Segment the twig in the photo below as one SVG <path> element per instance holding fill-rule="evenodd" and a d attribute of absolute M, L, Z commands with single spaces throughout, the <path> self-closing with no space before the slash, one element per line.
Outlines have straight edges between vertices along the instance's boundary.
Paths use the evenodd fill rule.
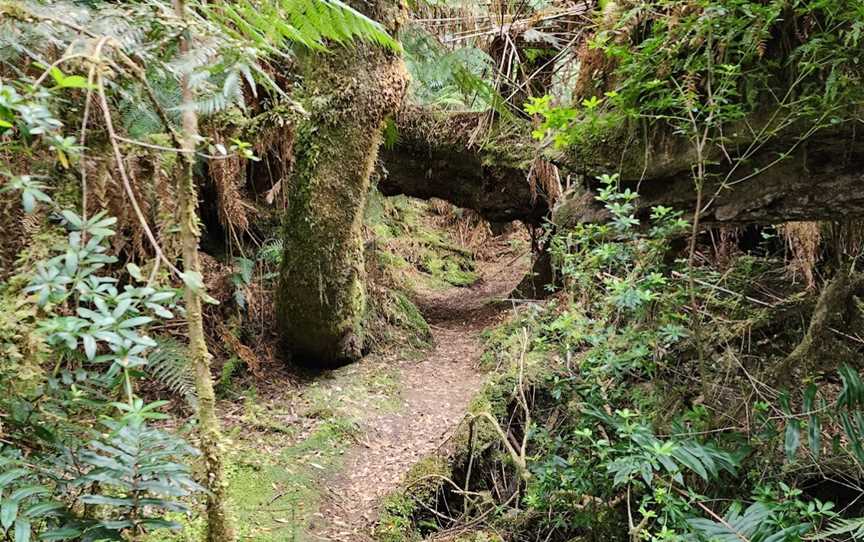
<path fill-rule="evenodd" d="M 770 303 L 748 296 L 702 280 L 694 278 L 694 282 L 700 285 L 717 290 L 724 293 L 745 299 L 754 303 L 771 308 L 777 306 Z M 683 274 L 674 270 L 671 274 L 677 278 L 685 278 L 687 277 Z"/>
<path fill-rule="evenodd" d="M 163 260 L 166 264 L 177 276 L 182 277 L 182 272 L 172 263 L 168 260 L 151 230 L 138 204 L 127 173 L 125 169 L 123 155 L 119 148 L 117 135 L 114 129 L 101 73 L 97 73 L 97 87 L 107 131 L 124 189 L 129 199 L 138 220 L 156 254 L 157 258 Z"/>
<path fill-rule="evenodd" d="M 713 518 L 720 523 L 736 536 L 742 542 L 751 542 L 748 538 L 743 535 L 731 525 L 727 521 L 712 510 L 697 500 L 694 500 L 695 504 L 702 509 Z M 689 499 L 692 496 L 672 484 L 671 488 L 681 495 Z"/>

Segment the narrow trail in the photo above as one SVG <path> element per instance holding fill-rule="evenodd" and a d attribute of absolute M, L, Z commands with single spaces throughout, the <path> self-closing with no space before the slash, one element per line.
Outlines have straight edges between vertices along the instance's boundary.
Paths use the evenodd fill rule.
<path fill-rule="evenodd" d="M 415 299 L 431 326 L 434 338 L 434 348 L 424 353 L 421 359 L 413 359 L 373 356 L 359 364 L 344 370 L 355 373 L 380 370 L 383 365 L 398 374 L 401 407 L 392 412 L 367 411 L 360 420 L 363 436 L 360 442 L 346 453 L 342 470 L 321 481 L 326 496 L 313 519 L 308 539 L 341 542 L 360 542 L 371 540 L 370 535 L 381 499 L 399 486 L 404 476 L 416 462 L 440 449 L 464 417 L 470 402 L 483 386 L 484 375 L 476 366 L 482 351 L 481 333 L 499 321 L 508 305 L 498 302 L 511 292 L 525 272 L 525 267 L 507 260 L 488 264 L 479 282 L 472 287 L 420 293 Z"/>

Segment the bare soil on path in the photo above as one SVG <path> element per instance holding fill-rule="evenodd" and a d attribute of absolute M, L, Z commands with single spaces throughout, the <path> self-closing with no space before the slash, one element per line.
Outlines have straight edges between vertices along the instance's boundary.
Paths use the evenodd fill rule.
<path fill-rule="evenodd" d="M 407 358 L 402 354 L 371 356 L 359 364 L 339 369 L 338 380 L 357 378 L 370 371 L 395 371 L 399 387 L 400 407 L 392 411 L 368 410 L 360 414 L 361 437 L 359 442 L 346 452 L 342 470 L 321 480 L 324 499 L 313 519 L 306 539 L 342 542 L 361 542 L 370 540 L 381 498 L 398 488 L 404 476 L 419 460 L 437 452 L 464 418 L 470 402 L 483 386 L 484 375 L 477 367 L 482 350 L 481 332 L 499 322 L 509 305 L 501 300 L 507 297 L 525 273 L 528 258 L 508 257 L 496 262 L 485 263 L 481 279 L 471 287 L 417 293 L 415 300 L 429 322 L 433 331 L 434 347 L 422 353 L 422 358 Z"/>

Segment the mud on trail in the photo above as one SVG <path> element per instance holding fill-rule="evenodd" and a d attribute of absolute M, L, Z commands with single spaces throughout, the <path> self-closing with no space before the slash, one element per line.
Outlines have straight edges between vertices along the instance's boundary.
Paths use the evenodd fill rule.
<path fill-rule="evenodd" d="M 500 261 L 486 262 L 479 281 L 470 287 L 418 292 L 413 298 L 429 322 L 433 333 L 434 346 L 423 353 L 420 359 L 371 356 L 358 365 L 339 369 L 344 373 L 335 378 L 356 378 L 359 373 L 384 370 L 397 371 L 401 406 L 393 412 L 368 411 L 360 421 L 362 436 L 359 443 L 347 451 L 341 470 L 320 480 L 327 493 L 311 524 L 308 540 L 327 540 L 341 542 L 356 542 L 370 540 L 380 500 L 398 487 L 404 476 L 417 462 L 439 450 L 465 416 L 470 402 L 483 386 L 484 374 L 477 367 L 482 351 L 481 332 L 498 323 L 510 306 L 505 300 L 525 273 L 529 256 L 504 257 Z"/>

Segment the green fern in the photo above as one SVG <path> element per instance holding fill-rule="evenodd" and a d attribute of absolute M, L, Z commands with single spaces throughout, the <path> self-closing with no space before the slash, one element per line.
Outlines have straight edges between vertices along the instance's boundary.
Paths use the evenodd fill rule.
<path fill-rule="evenodd" d="M 830 524 L 826 530 L 817 533 L 807 539 L 816 541 L 821 540 L 842 540 L 853 541 L 864 540 L 864 517 L 858 517 L 860 518 L 842 519 L 837 520 Z"/>
<path fill-rule="evenodd" d="M 764 503 L 756 502 L 749 506 L 742 512 L 740 503 L 734 503 L 721 521 L 703 518 L 693 518 L 688 520 L 689 526 L 693 529 L 694 533 L 686 538 L 689 542 L 701 542 L 707 540 L 714 542 L 741 542 L 745 540 L 752 542 L 790 542 L 800 540 L 800 536 L 809 530 L 810 526 L 804 523 L 783 528 L 778 526 L 771 520 L 773 513 L 772 509 Z"/>
<path fill-rule="evenodd" d="M 193 373 L 188 360 L 188 355 L 186 347 L 172 338 L 156 338 L 157 347 L 150 353 L 145 369 L 148 374 L 168 388 L 182 397 L 188 405 L 194 408 L 197 406 L 197 396 Z"/>
<path fill-rule="evenodd" d="M 202 2 L 199 7 L 207 19 L 219 23 L 232 38 L 249 42 L 271 54 L 283 56 L 292 45 L 299 45 L 308 49 L 326 51 L 328 42 L 345 45 L 357 39 L 374 43 L 396 52 L 401 51 L 401 46 L 384 29 L 380 24 L 338 0 L 240 0 L 235 2 L 214 4 Z"/>
<path fill-rule="evenodd" d="M 504 116 L 513 116 L 506 101 L 487 79 L 494 71 L 494 64 L 488 54 L 475 47 L 466 47 L 453 50 L 448 50 L 438 42 L 437 38 L 419 27 L 409 26 L 399 34 L 405 46 L 406 65 L 411 75 L 411 91 L 413 99 L 422 104 L 433 105 L 460 110 L 480 110 L 491 109 Z"/>
<path fill-rule="evenodd" d="M 277 266 L 281 263 L 282 256 L 284 249 L 284 242 L 280 237 L 275 239 L 271 239 L 265 242 L 258 251 L 257 258 L 260 261 L 268 265 Z"/>

